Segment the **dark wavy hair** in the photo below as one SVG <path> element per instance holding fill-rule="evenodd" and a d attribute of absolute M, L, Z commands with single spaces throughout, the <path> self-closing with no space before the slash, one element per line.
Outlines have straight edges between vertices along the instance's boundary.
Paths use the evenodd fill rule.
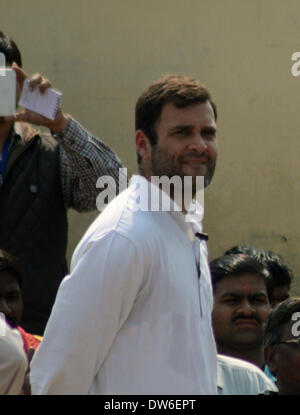
<path fill-rule="evenodd" d="M 287 285 L 289 289 L 294 278 L 292 270 L 284 261 L 282 257 L 275 253 L 271 251 L 266 251 L 262 249 L 251 246 L 243 245 L 238 245 L 231 248 L 225 252 L 225 255 L 242 253 L 247 254 L 253 257 L 267 267 L 274 281 L 274 286 L 280 286 Z"/>
<path fill-rule="evenodd" d="M 290 323 L 292 315 L 296 312 L 300 312 L 300 297 L 290 297 L 277 305 L 270 313 L 267 320 L 265 328 L 264 337 L 264 345 L 269 346 L 279 342 L 282 340 L 282 336 L 284 331 L 285 325 Z"/>
<path fill-rule="evenodd" d="M 1 30 L 0 32 L 0 52 L 1 52 L 5 55 L 6 61 L 6 65 L 11 66 L 13 62 L 17 63 L 19 67 L 22 67 L 22 59 L 20 51 L 17 46 L 15 42 L 10 38 L 8 38 Z"/>
<path fill-rule="evenodd" d="M 23 268 L 19 260 L 9 253 L 7 251 L 0 249 L 0 272 L 7 269 L 11 270 L 14 274 L 17 280 L 20 287 L 22 287 L 24 278 L 24 273 Z"/>
<path fill-rule="evenodd" d="M 255 274 L 261 276 L 265 283 L 269 300 L 271 302 L 272 298 L 273 286 L 273 280 L 266 266 L 254 258 L 249 255 L 245 254 L 232 254 L 230 255 L 225 255 L 221 257 L 217 258 L 210 263 L 210 267 L 212 279 L 212 283 L 214 290 L 219 281 L 227 277 L 235 276 L 239 276 L 243 274 L 248 273 Z"/>

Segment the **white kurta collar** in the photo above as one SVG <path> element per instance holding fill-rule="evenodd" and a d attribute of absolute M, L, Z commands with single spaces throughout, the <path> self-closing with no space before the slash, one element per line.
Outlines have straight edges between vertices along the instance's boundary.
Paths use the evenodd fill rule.
<path fill-rule="evenodd" d="M 134 185 L 138 187 L 139 191 L 139 200 L 132 201 L 136 210 L 140 209 L 142 210 L 153 209 L 155 211 L 164 211 L 169 213 L 179 224 L 192 242 L 195 238 L 195 233 L 202 232 L 202 222 L 204 214 L 204 207 L 198 202 L 194 200 L 191 204 L 191 210 L 186 214 L 184 214 L 178 204 L 172 200 L 168 194 L 162 190 L 152 181 L 147 180 L 144 176 L 138 175 L 133 175 L 130 181 L 130 185 Z"/>

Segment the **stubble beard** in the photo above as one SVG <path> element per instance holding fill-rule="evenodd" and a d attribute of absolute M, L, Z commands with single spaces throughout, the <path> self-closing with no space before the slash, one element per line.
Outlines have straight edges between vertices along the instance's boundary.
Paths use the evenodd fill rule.
<path fill-rule="evenodd" d="M 151 153 L 152 159 L 152 163 L 151 167 L 153 175 L 159 177 L 166 176 L 170 179 L 175 176 L 179 176 L 181 178 L 182 186 L 182 191 L 184 191 L 183 187 L 184 183 L 184 178 L 189 176 L 184 173 L 184 165 L 180 158 L 176 160 L 174 156 L 170 155 L 165 151 L 163 151 L 157 144 L 152 146 Z M 216 162 L 209 159 L 207 165 L 207 170 L 204 176 L 204 188 L 209 185 L 213 177 L 215 169 Z M 197 191 L 202 189 L 198 189 L 197 176 L 192 176 L 192 197 L 194 198 Z"/>

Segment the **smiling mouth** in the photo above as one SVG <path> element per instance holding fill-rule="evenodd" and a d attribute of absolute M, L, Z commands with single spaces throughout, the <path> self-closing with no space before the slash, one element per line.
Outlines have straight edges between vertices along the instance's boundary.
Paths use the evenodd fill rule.
<path fill-rule="evenodd" d="M 185 165 L 186 164 L 194 166 L 199 166 L 208 164 L 208 160 L 198 159 L 186 159 L 182 161 Z"/>

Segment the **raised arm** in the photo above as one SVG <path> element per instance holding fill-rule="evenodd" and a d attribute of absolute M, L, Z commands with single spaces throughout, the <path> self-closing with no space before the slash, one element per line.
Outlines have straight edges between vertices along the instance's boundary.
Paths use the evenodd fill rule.
<path fill-rule="evenodd" d="M 40 125 L 49 128 L 53 136 L 60 143 L 60 158 L 61 178 L 64 201 L 67 207 L 71 207 L 79 211 L 88 211 L 96 209 L 96 200 L 99 190 L 96 186 L 97 179 L 102 176 L 108 176 L 112 178 L 116 184 L 116 195 L 119 191 L 119 176 L 122 165 L 116 154 L 106 145 L 100 140 L 88 132 L 60 107 L 57 112 L 55 119 L 52 120 L 27 109 L 18 112 L 12 116 L 4 118 L 10 121 L 14 121 L 27 122 L 36 125 Z M 38 88 L 42 94 L 52 86 L 50 81 L 40 74 L 36 74 L 30 77 L 19 67 L 14 63 L 12 67 L 16 72 L 19 94 L 25 79 L 28 78 L 32 89 Z M 122 181 L 126 180 L 121 170 Z"/>
<path fill-rule="evenodd" d="M 61 145 L 60 159 L 61 163 L 61 176 L 63 192 L 66 205 L 80 211 L 96 210 L 96 199 L 99 191 L 96 187 L 96 183 L 99 177 L 104 176 L 112 177 L 116 185 L 116 195 L 119 191 L 119 174 L 122 174 L 122 165 L 115 153 L 100 140 L 89 133 L 79 124 L 72 118 L 70 118 L 66 128 L 61 132 L 53 135 Z"/>

